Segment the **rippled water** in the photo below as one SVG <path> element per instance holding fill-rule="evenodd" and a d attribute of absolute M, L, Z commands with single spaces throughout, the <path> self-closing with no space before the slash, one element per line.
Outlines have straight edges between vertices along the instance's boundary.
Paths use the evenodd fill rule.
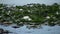
<path fill-rule="evenodd" d="M 37 29 L 31 29 L 33 28 L 29 29 L 25 27 L 28 25 L 25 25 L 19 28 L 12 28 L 13 25 L 9 26 L 0 25 L 0 28 L 4 28 L 2 29 L 7 30 L 12 32 L 14 32 L 9 34 L 38 34 L 36 33 L 41 34 L 60 34 L 60 26 L 53 26 L 53 27 L 42 25 L 40 29 L 35 28 Z"/>

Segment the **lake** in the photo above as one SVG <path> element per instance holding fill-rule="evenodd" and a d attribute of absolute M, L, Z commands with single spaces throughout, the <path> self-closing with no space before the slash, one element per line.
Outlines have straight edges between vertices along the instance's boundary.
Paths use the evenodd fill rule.
<path fill-rule="evenodd" d="M 42 27 L 38 29 L 36 28 L 37 29 L 30 28 L 32 29 L 28 29 L 26 26 L 28 25 L 25 25 L 19 28 L 12 28 L 12 26 L 8 26 L 0 25 L 0 29 L 1 28 L 5 30 L 9 30 L 7 31 L 14 32 L 9 34 L 38 34 L 36 33 L 41 34 L 60 34 L 60 26 L 56 26 L 58 25 L 52 27 L 44 25 L 40 26 Z"/>
<path fill-rule="evenodd" d="M 21 25 L 17 27 L 20 27 L 18 28 L 14 27 L 13 29 L 13 26 L 17 26 L 16 24 L 12 24 L 8 26 L 4 25 L 1 25 L 0 23 L 0 28 L 4 29 L 5 30 L 9 30 L 7 31 L 14 32 L 9 34 L 60 34 L 60 26 L 56 25 L 54 27 L 54 23 L 53 26 L 43 25 L 42 23 L 42 25 L 38 23 L 38 25 L 35 24 L 35 26 L 33 22 L 32 24 L 34 25 L 29 24 L 32 22 L 28 23 L 20 24 Z M 58 3 L 59 5 L 60 1 L 60 0 L 0 0 L 0 3 L 12 5 L 24 5 L 32 3 L 38 3 L 43 4 L 50 5 L 54 3 Z"/>

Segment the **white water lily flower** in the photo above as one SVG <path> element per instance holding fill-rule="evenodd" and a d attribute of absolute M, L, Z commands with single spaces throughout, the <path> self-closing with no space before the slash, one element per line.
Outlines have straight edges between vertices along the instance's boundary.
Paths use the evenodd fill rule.
<path fill-rule="evenodd" d="M 33 19 L 29 18 L 28 21 L 29 19 L 29 21 Z"/>
<path fill-rule="evenodd" d="M 49 19 L 51 17 L 47 16 L 46 18 Z"/>
<path fill-rule="evenodd" d="M 9 14 L 11 11 L 8 11 Z"/>
<path fill-rule="evenodd" d="M 28 19 L 30 17 L 28 16 L 24 16 L 23 19 Z"/>
<path fill-rule="evenodd" d="M 29 9 L 28 12 L 31 12 Z"/>
<path fill-rule="evenodd" d="M 56 14 L 58 15 L 59 14 L 57 10 Z"/>
<path fill-rule="evenodd" d="M 24 9 L 19 9 L 21 11 Z"/>
<path fill-rule="evenodd" d="M 24 16 L 23 19 L 29 20 L 33 20 L 28 16 Z"/>
<path fill-rule="evenodd" d="M 11 14 L 10 13 L 10 11 L 8 11 L 7 15 Z"/>

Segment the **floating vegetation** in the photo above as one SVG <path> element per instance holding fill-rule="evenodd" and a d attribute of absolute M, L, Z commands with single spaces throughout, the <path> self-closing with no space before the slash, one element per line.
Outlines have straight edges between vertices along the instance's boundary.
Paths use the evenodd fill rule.
<path fill-rule="evenodd" d="M 18 6 L 12 7 L 14 6 L 6 7 L 9 5 L 0 4 L 0 23 L 8 24 L 16 23 L 17 24 L 22 24 L 22 25 L 27 23 L 30 22 L 31 23 L 42 24 L 46 22 L 48 23 L 48 25 L 54 26 L 55 25 L 59 22 L 60 22 L 59 19 L 60 21 L 60 5 L 56 3 L 55 3 L 51 5 L 39 4 L 29 4 L 22 6 Z M 5 22 L 6 22 L 7 23 L 5 23 Z M 23 23 L 21 23 L 21 22 L 22 22 Z M 33 27 L 34 27 L 34 26 L 33 25 Z M 59 23 L 59 24 L 60 24 L 60 23 Z"/>

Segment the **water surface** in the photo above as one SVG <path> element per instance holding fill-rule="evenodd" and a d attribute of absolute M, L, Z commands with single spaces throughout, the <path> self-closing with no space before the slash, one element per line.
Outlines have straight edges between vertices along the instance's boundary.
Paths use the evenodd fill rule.
<path fill-rule="evenodd" d="M 42 25 L 44 26 L 40 26 L 43 28 L 37 29 L 31 29 L 33 28 L 29 29 L 25 27 L 28 25 L 25 25 L 19 28 L 12 28 L 12 26 L 8 26 L 0 25 L 0 28 L 4 28 L 2 29 L 7 30 L 12 32 L 14 32 L 9 34 L 38 34 L 36 33 L 41 34 L 60 34 L 60 26 L 53 26 L 53 27 Z"/>

